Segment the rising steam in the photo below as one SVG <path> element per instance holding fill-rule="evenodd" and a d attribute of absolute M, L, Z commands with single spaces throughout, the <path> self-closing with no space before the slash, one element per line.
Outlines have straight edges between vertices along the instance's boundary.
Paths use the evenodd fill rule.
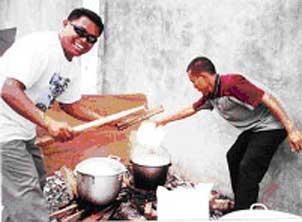
<path fill-rule="evenodd" d="M 140 126 L 137 131 L 132 131 L 130 137 L 130 141 L 131 159 L 141 162 L 142 160 L 149 162 L 152 158 L 152 162 L 161 160 L 162 161 L 170 161 L 165 150 L 160 146 L 164 138 L 165 134 L 163 127 L 156 127 L 155 123 L 148 121 L 144 121 Z"/>

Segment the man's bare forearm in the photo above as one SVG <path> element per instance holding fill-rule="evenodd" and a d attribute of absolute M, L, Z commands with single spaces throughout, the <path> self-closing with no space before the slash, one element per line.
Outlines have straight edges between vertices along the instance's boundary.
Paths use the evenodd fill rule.
<path fill-rule="evenodd" d="M 263 102 L 278 119 L 280 121 L 287 131 L 288 132 L 290 132 L 294 127 L 294 125 L 292 121 L 279 101 L 273 96 L 267 93 L 265 93 L 263 97 Z"/>
<path fill-rule="evenodd" d="M 292 151 L 300 152 L 302 149 L 302 135 L 297 129 L 294 125 L 293 121 L 290 119 L 286 112 L 283 108 L 280 103 L 275 97 L 271 95 L 266 93 L 263 97 L 263 102 L 270 110 L 279 120 L 282 123 L 286 130 L 288 135 L 288 141 Z"/>
<path fill-rule="evenodd" d="M 79 101 L 71 104 L 62 104 L 61 102 L 60 106 L 65 112 L 74 117 L 81 120 L 86 121 L 92 121 L 101 118 L 102 116 L 95 111 L 83 105 L 81 105 Z"/>
<path fill-rule="evenodd" d="M 195 111 L 192 106 L 189 107 L 184 109 L 174 114 L 162 119 L 158 121 L 156 121 L 156 123 L 158 126 L 163 125 L 165 125 L 171 122 L 173 122 L 179 120 L 184 119 L 190 116 L 191 116 L 196 113 L 196 109 Z"/>

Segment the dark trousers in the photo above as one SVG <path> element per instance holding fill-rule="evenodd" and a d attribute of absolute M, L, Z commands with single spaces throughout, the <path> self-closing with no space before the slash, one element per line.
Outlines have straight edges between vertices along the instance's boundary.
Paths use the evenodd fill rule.
<path fill-rule="evenodd" d="M 235 198 L 235 210 L 244 209 L 248 209 L 252 203 L 258 202 L 257 201 L 259 189 L 259 184 L 267 171 L 271 160 L 280 143 L 285 139 L 287 134 L 284 129 L 264 131 L 259 132 L 245 131 L 239 135 L 236 141 L 227 153 L 227 158 L 231 180 L 232 187 Z"/>

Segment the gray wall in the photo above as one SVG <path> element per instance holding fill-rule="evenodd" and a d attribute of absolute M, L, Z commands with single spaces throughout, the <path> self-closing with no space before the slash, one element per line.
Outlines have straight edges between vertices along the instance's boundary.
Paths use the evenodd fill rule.
<path fill-rule="evenodd" d="M 186 76 L 185 69 L 190 60 L 197 55 L 205 55 L 212 59 L 219 72 L 235 72 L 244 73 L 247 77 L 261 82 L 275 92 L 283 100 L 286 107 L 297 123 L 302 117 L 301 85 L 302 47 L 302 2 L 298 0 L 213 0 L 209 1 L 201 0 L 182 1 L 178 0 L 105 0 L 101 2 L 101 14 L 106 22 L 105 43 L 99 50 L 100 61 L 98 83 L 98 93 L 131 93 L 138 92 L 147 94 L 150 106 L 165 105 L 167 115 L 190 104 L 200 96 L 193 88 Z M 167 136 L 164 143 L 171 153 L 175 170 L 195 181 L 214 182 L 217 188 L 227 193 L 231 193 L 225 157 L 225 153 L 234 141 L 239 132 L 231 127 L 214 112 L 204 111 L 191 118 L 167 126 Z M 290 153 L 286 141 L 279 150 L 272 162 L 271 167 L 262 184 L 260 199 L 272 209 L 295 213 L 302 215 L 302 185 L 301 181 L 302 163 L 301 155 Z M 48 1 L 36 0 L 0 0 L 0 29 L 18 26 L 18 37 L 37 30 L 56 30 L 61 27 L 62 21 L 71 9 L 81 5 L 82 1 L 78 0 L 69 1 L 55 0 Z"/>
<path fill-rule="evenodd" d="M 17 39 L 25 35 L 36 31 L 51 30 L 59 31 L 63 26 L 63 21 L 68 15 L 72 9 L 83 6 L 87 8 L 91 8 L 98 13 L 99 9 L 99 0 L 48 0 L 0 0 L 0 30 L 15 27 L 17 27 Z M 85 78 L 86 81 L 82 83 L 81 92 L 84 94 L 95 94 L 96 90 L 96 81 L 97 77 L 96 70 L 96 65 L 100 60 L 97 59 L 97 45 L 103 41 L 103 38 L 101 38 L 91 52 L 81 57 L 82 70 L 82 74 Z M 0 45 L 1 43 L 1 36 L 0 38 Z"/>
<path fill-rule="evenodd" d="M 302 3 L 298 0 L 214 0 L 210 1 L 200 0 L 191 1 L 171 0 L 106 0 L 103 5 L 101 11 L 106 23 L 105 44 L 100 50 L 100 56 L 102 63 L 99 69 L 99 82 L 98 89 L 100 93 L 126 93 L 141 92 L 147 95 L 151 107 L 163 103 L 168 115 L 190 104 L 200 96 L 193 88 L 185 73 L 185 68 L 192 58 L 199 55 L 205 55 L 213 60 L 219 73 L 243 73 L 250 79 L 257 80 L 275 92 L 282 100 L 284 105 L 298 125 L 301 119 L 302 105 L 301 97 L 302 69 Z M 228 172 L 225 157 L 226 152 L 232 144 L 239 132 L 231 127 L 214 112 L 204 111 L 193 117 L 167 126 L 167 134 L 164 144 L 172 154 L 174 168 L 180 169 L 183 174 L 195 181 L 207 182 L 211 181 L 216 184 L 216 188 L 231 195 Z M 270 208 L 302 215 L 302 185 L 301 181 L 302 167 L 302 155 L 291 153 L 285 141 L 273 160 L 269 171 L 261 185 L 262 189 L 259 200 L 264 202 Z"/>
<path fill-rule="evenodd" d="M 59 0 L 53 0 L 49 1 L 41 0 L 0 0 L 0 29 L 15 27 L 17 27 L 17 38 L 29 33 L 36 31 L 49 30 L 57 30 L 63 26 L 62 22 L 66 17 L 70 11 L 74 8 L 82 5 L 82 0 L 65 1 Z"/>

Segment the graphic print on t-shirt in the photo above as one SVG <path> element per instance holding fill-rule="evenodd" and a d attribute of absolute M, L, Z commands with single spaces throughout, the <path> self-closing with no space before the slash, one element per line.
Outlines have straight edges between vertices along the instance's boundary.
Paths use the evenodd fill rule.
<path fill-rule="evenodd" d="M 70 79 L 61 77 L 58 73 L 54 73 L 49 82 L 49 86 L 47 90 L 44 92 L 42 94 L 39 98 L 36 104 L 37 107 L 42 110 L 45 111 L 50 108 L 56 98 L 62 94 L 68 87 L 69 82 L 70 84 Z"/>

